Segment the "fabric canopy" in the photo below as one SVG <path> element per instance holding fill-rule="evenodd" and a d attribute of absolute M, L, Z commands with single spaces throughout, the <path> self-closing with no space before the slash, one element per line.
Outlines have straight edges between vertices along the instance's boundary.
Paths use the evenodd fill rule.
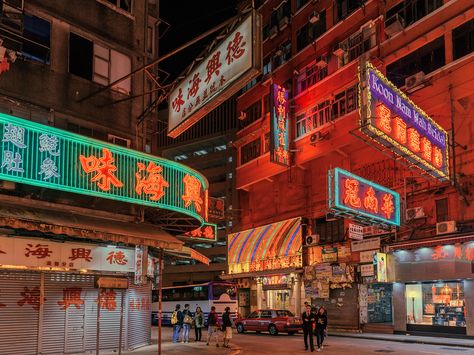
<path fill-rule="evenodd" d="M 252 271 L 252 263 L 268 260 L 280 260 L 281 262 L 274 263 L 268 267 L 270 269 L 275 268 L 298 267 L 300 258 L 292 258 L 301 256 L 302 242 L 301 217 L 291 219 L 262 226 L 236 233 L 228 236 L 228 260 L 230 273 Z M 242 265 L 237 271 L 233 266 Z"/>
<path fill-rule="evenodd" d="M 181 250 L 166 250 L 165 248 L 165 253 L 171 255 L 181 258 L 193 259 L 202 263 L 206 265 L 210 265 L 210 259 L 208 258 L 204 255 L 193 249 L 189 247 L 183 246 Z"/>

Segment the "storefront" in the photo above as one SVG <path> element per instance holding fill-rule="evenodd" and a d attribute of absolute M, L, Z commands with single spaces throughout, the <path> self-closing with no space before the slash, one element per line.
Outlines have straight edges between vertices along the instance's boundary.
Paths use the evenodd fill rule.
<path fill-rule="evenodd" d="M 302 253 L 301 255 L 303 228 L 300 217 L 283 221 L 228 235 L 228 261 L 229 269 L 226 278 L 239 280 L 239 310 L 245 312 L 257 309 L 275 308 L 289 310 L 294 313 L 299 313 L 301 306 L 301 293 Z"/>
<path fill-rule="evenodd" d="M 393 253 L 393 264 L 395 275 L 395 282 L 393 286 L 393 298 L 395 318 L 395 331 L 432 333 L 439 333 L 465 335 L 474 335 L 474 317 L 471 310 L 474 306 L 474 299 L 473 295 L 474 287 L 474 270 L 473 266 L 474 256 L 474 242 L 465 237 L 462 241 L 459 237 L 459 243 L 451 244 L 446 244 L 449 240 L 440 241 L 436 240 L 425 246 L 404 249 L 400 245 Z"/>

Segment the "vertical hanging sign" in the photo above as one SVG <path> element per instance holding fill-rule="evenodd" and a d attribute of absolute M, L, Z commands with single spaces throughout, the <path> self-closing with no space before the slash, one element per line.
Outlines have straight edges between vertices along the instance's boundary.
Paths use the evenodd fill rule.
<path fill-rule="evenodd" d="M 270 139 L 270 161 L 285 166 L 290 166 L 289 137 L 289 126 L 288 103 L 288 92 L 286 88 L 277 84 L 272 84 L 271 89 L 271 106 Z"/>

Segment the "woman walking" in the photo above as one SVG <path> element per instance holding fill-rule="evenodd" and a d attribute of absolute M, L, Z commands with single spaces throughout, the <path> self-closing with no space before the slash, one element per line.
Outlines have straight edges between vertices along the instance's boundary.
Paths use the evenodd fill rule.
<path fill-rule="evenodd" d="M 200 342 L 202 337 L 202 329 L 204 326 L 204 315 L 199 305 L 196 309 L 194 319 L 195 334 L 195 338 L 196 342 Z"/>
<path fill-rule="evenodd" d="M 321 306 L 316 316 L 316 325 L 317 347 L 318 347 L 317 351 L 321 351 L 323 348 L 323 343 L 327 326 L 328 321 L 327 317 L 327 313 L 325 309 Z"/>

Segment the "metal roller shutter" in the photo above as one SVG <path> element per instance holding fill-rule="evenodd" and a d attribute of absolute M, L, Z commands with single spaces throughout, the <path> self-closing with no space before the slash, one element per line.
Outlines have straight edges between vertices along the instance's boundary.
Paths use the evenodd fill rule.
<path fill-rule="evenodd" d="M 151 344 L 151 284 L 140 286 L 130 284 L 128 291 L 128 308 L 128 348 L 132 349 Z"/>
<path fill-rule="evenodd" d="M 37 353 L 37 348 L 39 321 L 39 303 L 40 277 L 40 273 L 11 272 L 0 272 L 0 355 L 28 355 Z"/>
<path fill-rule="evenodd" d="M 45 273 L 45 297 L 42 332 L 41 354 L 50 354 L 78 353 L 84 351 L 84 331 L 85 303 L 82 303 L 85 293 L 92 289 L 94 285 L 94 277 L 89 275 L 58 273 Z"/>

